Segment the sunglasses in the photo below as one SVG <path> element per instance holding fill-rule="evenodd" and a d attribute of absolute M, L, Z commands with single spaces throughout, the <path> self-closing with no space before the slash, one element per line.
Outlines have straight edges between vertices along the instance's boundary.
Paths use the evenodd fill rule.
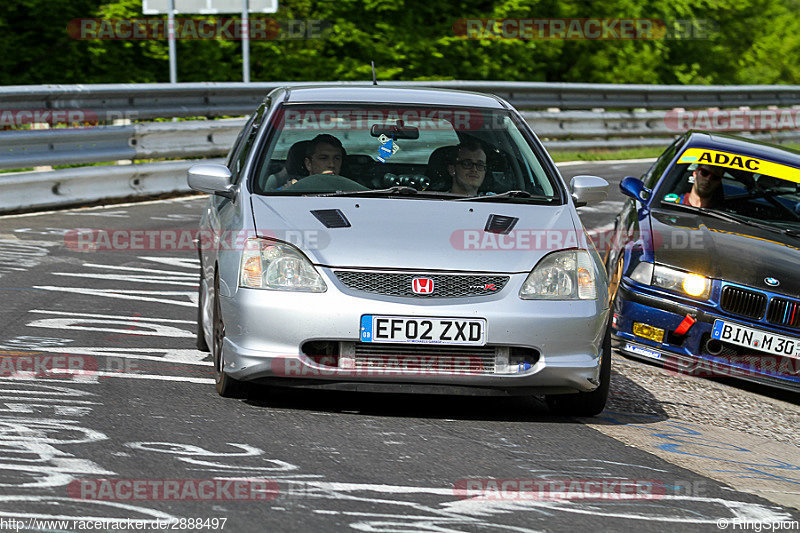
<path fill-rule="evenodd" d="M 705 178 L 711 176 L 714 181 L 718 181 L 722 179 L 722 174 L 712 172 L 712 171 L 706 168 L 700 167 L 696 169 L 698 173 Z"/>
<path fill-rule="evenodd" d="M 466 159 L 456 161 L 456 165 L 457 164 L 466 170 L 470 170 L 475 168 L 480 171 L 486 170 L 486 163 L 483 161 L 474 161 Z"/>

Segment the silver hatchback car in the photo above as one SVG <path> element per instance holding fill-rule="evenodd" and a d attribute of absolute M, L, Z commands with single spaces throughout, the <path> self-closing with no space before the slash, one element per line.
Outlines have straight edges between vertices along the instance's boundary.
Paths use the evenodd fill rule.
<path fill-rule="evenodd" d="M 560 413 L 589 416 L 602 412 L 608 392 L 611 358 L 608 328 L 609 303 L 606 270 L 579 220 L 576 207 L 605 200 L 609 183 L 595 176 L 576 176 L 567 188 L 549 155 L 517 111 L 499 97 L 464 92 L 375 86 L 303 86 L 274 89 L 247 121 L 224 165 L 200 164 L 189 169 L 188 182 L 193 189 L 211 194 L 197 238 L 201 267 L 197 347 L 212 352 L 218 392 L 225 397 L 234 394 L 244 381 L 275 385 L 354 390 L 471 394 L 543 394 L 550 408 Z"/>

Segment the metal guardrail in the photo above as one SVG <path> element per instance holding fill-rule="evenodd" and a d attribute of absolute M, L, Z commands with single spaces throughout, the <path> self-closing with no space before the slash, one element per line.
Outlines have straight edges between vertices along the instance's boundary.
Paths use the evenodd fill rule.
<path fill-rule="evenodd" d="M 244 124 L 244 119 L 220 119 L 222 120 L 145 123 L 123 126 L 104 126 L 89 128 L 65 128 L 0 132 L 0 168 L 9 169 L 46 165 L 63 165 L 79 163 L 91 163 L 130 159 L 174 159 L 192 157 L 211 157 L 225 154 L 233 144 L 238 133 Z"/>
<path fill-rule="evenodd" d="M 522 113 L 549 149 L 625 148 L 635 146 L 664 146 L 680 132 L 667 118 L 670 108 L 800 106 L 800 86 L 694 86 L 608 85 L 459 81 L 391 83 L 396 86 L 435 87 L 495 93 L 510 101 L 516 108 L 537 110 Z M 204 158 L 224 155 L 233 143 L 245 119 L 233 119 L 156 122 L 139 122 L 126 126 L 0 131 L 0 168 L 9 169 L 45 165 L 64 165 L 122 160 Z M 0 110 L 81 110 L 101 121 L 119 118 L 143 119 L 169 117 L 242 115 L 251 112 L 269 91 L 282 83 L 192 83 L 176 84 L 0 87 Z M 41 172 L 25 172 L 0 175 L 0 212 L 88 202 L 105 199 L 186 191 L 185 172 L 192 161 L 170 161 L 160 163 L 76 168 Z M 773 142 L 800 141 L 799 129 L 773 132 L 751 131 L 748 136 Z M 366 85 L 360 82 L 339 85 Z M 602 108 L 622 111 L 596 110 Z"/>
<path fill-rule="evenodd" d="M 138 123 L 127 126 L 106 126 L 93 128 L 8 131 L 0 132 L 0 168 L 10 169 L 44 165 L 62 165 L 80 163 L 90 163 L 128 159 L 170 159 L 220 156 L 226 154 L 244 123 L 245 118 L 235 119 L 146 123 Z M 566 111 L 562 112 L 523 112 L 523 116 L 550 149 L 582 149 L 664 145 L 673 137 L 682 132 L 670 125 L 665 111 L 620 112 Z M 771 142 L 800 141 L 800 130 L 767 133 L 751 133 L 753 137 Z"/>
<path fill-rule="evenodd" d="M 247 114 L 261 102 L 269 91 L 279 86 L 313 84 L 296 82 L 220 83 L 206 83 L 8 86 L 0 88 L 0 109 L 68 109 L 89 110 L 101 117 L 149 119 L 158 117 L 231 116 Z M 612 109 L 654 109 L 757 106 L 777 105 L 782 106 L 800 105 L 800 86 L 765 85 L 727 86 L 630 85 L 529 82 L 457 81 L 387 82 L 380 84 L 386 86 L 446 88 L 497 94 L 519 109 L 538 109 L 557 108 L 566 110 L 599 108 Z M 342 86 L 368 85 L 367 82 L 330 82 Z"/>
<path fill-rule="evenodd" d="M 171 161 L 167 162 L 114 166 L 78 167 L 45 172 L 26 172 L 15 174 L 12 180 L 0 175 L 0 213 L 22 210 L 50 208 L 87 203 L 109 199 L 119 199 L 145 197 L 168 193 L 183 192 L 189 191 L 186 179 L 186 171 L 197 161 Z M 207 162 L 222 162 L 222 159 L 212 159 Z"/>

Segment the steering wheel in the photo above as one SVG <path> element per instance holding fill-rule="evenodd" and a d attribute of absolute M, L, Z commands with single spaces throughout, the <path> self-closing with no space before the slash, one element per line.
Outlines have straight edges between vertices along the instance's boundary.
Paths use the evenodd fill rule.
<path fill-rule="evenodd" d="M 369 190 L 369 188 L 364 186 L 353 180 L 339 175 L 331 174 L 317 174 L 303 178 L 291 185 L 284 187 L 283 191 L 324 193 L 342 191 L 348 191 Z"/>

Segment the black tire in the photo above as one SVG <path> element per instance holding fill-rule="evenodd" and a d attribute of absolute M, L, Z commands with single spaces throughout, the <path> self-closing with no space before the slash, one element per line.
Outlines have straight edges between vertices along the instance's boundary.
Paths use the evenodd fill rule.
<path fill-rule="evenodd" d="M 202 287 L 203 276 L 201 271 L 201 273 L 198 291 L 198 307 L 197 314 L 196 337 L 196 347 L 199 351 L 206 352 L 211 352 L 210 348 L 205 337 L 203 322 L 203 309 L 205 305 Z"/>
<path fill-rule="evenodd" d="M 238 397 L 242 395 L 244 391 L 244 384 L 225 373 L 223 369 L 223 360 L 222 347 L 225 333 L 224 324 L 221 314 L 221 309 L 219 297 L 219 281 L 218 274 L 215 274 L 214 289 L 213 312 L 213 328 L 211 352 L 213 357 L 214 371 L 216 386 L 216 390 L 221 397 Z"/>
<path fill-rule="evenodd" d="M 600 372 L 600 385 L 594 390 L 590 392 L 582 392 L 570 394 L 552 395 L 546 395 L 545 400 L 551 412 L 561 415 L 581 417 L 591 417 L 599 414 L 604 410 L 609 392 L 612 353 L 611 346 L 611 329 L 609 320 L 602 346 Z"/>

